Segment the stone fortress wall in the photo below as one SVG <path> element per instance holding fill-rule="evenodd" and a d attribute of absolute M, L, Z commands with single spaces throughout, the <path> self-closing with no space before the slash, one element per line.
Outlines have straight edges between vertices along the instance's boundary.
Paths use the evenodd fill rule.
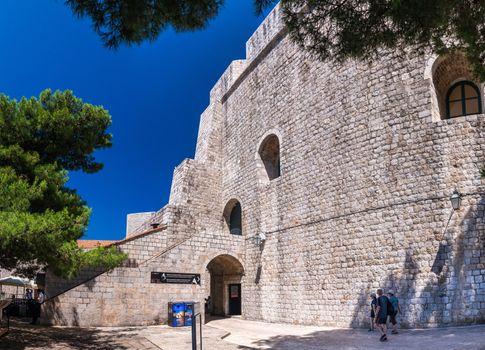
<path fill-rule="evenodd" d="M 127 265 L 100 275 L 53 298 L 47 307 L 49 323 L 88 325 L 148 324 L 166 321 L 166 302 L 181 299 L 202 301 L 217 285 L 230 283 L 230 276 L 211 283 L 210 262 L 219 255 L 230 256 L 242 264 L 242 314 L 243 318 L 275 322 L 337 326 L 364 326 L 368 320 L 369 293 L 380 287 L 394 289 L 401 301 L 403 326 L 421 327 L 480 323 L 485 321 L 485 279 L 484 186 L 478 170 L 485 164 L 484 114 L 444 119 L 443 100 L 446 88 L 458 79 L 473 79 L 460 54 L 444 57 L 408 52 L 386 54 L 374 63 L 352 61 L 342 64 L 317 62 L 289 41 L 277 6 L 246 44 L 247 58 L 232 63 L 211 91 L 210 106 L 202 113 L 195 160 L 186 160 L 175 170 L 169 204 L 136 229 L 131 226 L 129 238 L 117 246 L 131 255 Z M 201 272 L 202 286 L 150 284 L 150 271 Z M 261 158 L 261 146 L 270 137 L 278 139 L 280 174 L 270 181 Z M 239 202 L 242 209 L 242 236 L 230 234 L 226 222 L 227 203 Z M 448 199 L 455 188 L 464 195 L 461 209 L 453 212 Z M 47 284 L 55 294 L 67 288 L 67 283 L 48 275 Z M 259 247 L 254 237 L 262 232 L 267 238 Z M 157 229 L 150 229 L 153 222 L 162 225 Z M 221 295 L 224 300 L 222 307 L 227 308 L 227 296 Z M 479 85 L 483 102 L 483 83 Z"/>

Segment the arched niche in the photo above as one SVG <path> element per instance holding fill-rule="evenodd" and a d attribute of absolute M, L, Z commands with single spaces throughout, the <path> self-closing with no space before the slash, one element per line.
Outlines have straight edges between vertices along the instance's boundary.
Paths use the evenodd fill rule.
<path fill-rule="evenodd" d="M 270 134 L 264 138 L 259 147 L 258 152 L 260 159 L 263 165 L 266 172 L 267 177 L 270 181 L 277 178 L 281 175 L 280 156 L 280 142 L 278 137 L 274 134 Z"/>
<path fill-rule="evenodd" d="M 223 214 L 225 224 L 230 234 L 237 235 L 243 235 L 242 218 L 242 208 L 240 202 L 236 199 L 229 200 L 224 209 Z"/>

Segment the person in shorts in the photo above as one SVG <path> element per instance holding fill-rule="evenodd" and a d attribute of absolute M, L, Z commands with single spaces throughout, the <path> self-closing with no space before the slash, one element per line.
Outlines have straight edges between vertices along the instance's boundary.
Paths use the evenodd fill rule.
<path fill-rule="evenodd" d="M 401 312 L 398 299 L 394 294 L 395 294 L 393 290 L 389 290 L 388 292 L 389 300 L 391 303 L 393 307 L 394 312 L 390 317 L 390 322 L 392 325 L 392 334 L 398 334 L 397 327 L 397 319 L 396 321 L 397 314 Z"/>
<path fill-rule="evenodd" d="M 387 306 L 389 301 L 387 297 L 383 294 L 383 290 L 379 288 L 377 291 L 377 302 L 375 314 L 375 323 L 381 334 L 380 341 L 387 341 L 387 319 L 388 315 Z"/>
<path fill-rule="evenodd" d="M 370 308 L 370 327 L 368 331 L 370 332 L 375 330 L 375 322 L 374 324 L 375 317 L 375 313 L 377 302 L 377 298 L 375 293 L 371 293 L 370 295 L 371 299 Z"/>

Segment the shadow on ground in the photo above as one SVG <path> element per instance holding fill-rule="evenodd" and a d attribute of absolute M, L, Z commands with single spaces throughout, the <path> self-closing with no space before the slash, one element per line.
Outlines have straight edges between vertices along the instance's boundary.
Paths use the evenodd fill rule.
<path fill-rule="evenodd" d="M 5 336 L 0 339 L 0 350 L 14 350 L 33 349 L 53 349 L 114 350 L 126 350 L 131 349 L 128 345 L 124 344 L 118 332 L 86 328 L 59 328 L 43 326 L 33 326 L 29 324 L 27 320 L 12 319 L 10 325 L 10 332 Z"/>
<path fill-rule="evenodd" d="M 272 349 L 285 350 L 289 349 L 310 350 L 352 350 L 375 349 L 414 349 L 441 350 L 445 348 L 448 350 L 468 349 L 466 350 L 485 350 L 485 342 L 483 338 L 484 327 L 476 326 L 478 327 L 469 327 L 447 328 L 420 330 L 406 330 L 397 335 L 388 335 L 388 342 L 380 342 L 378 333 L 352 329 L 331 330 L 327 330 L 315 332 L 302 336 L 287 335 L 285 336 L 275 336 L 265 340 L 261 340 L 253 343 L 251 347 L 247 347 L 241 346 L 240 349 Z"/>

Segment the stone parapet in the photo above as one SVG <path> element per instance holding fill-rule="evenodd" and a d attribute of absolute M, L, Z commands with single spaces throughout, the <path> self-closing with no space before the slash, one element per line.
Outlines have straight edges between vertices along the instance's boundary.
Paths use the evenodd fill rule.
<path fill-rule="evenodd" d="M 145 224 L 150 221 L 150 218 L 156 213 L 154 212 L 144 212 L 142 213 L 132 213 L 127 215 L 126 234 L 127 238 L 137 233 L 142 232 L 146 230 Z"/>
<path fill-rule="evenodd" d="M 246 59 L 250 62 L 254 60 L 281 31 L 285 30 L 284 22 L 282 16 L 281 5 L 278 3 L 272 11 L 268 15 L 261 24 L 252 35 L 246 43 Z"/>

